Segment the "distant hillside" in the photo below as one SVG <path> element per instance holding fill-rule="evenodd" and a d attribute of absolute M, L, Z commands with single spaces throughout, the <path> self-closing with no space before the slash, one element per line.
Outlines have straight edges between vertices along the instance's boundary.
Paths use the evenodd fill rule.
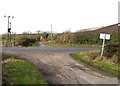
<path fill-rule="evenodd" d="M 84 29 L 77 31 L 80 32 L 84 32 L 88 31 L 92 31 L 102 28 L 100 27 L 93 27 L 91 28 Z"/>
<path fill-rule="evenodd" d="M 98 33 L 96 34 L 101 33 L 107 33 L 111 34 L 118 35 L 118 24 L 113 24 L 115 25 L 112 25 L 98 29 L 98 30 L 93 31 L 93 33 Z"/>
<path fill-rule="evenodd" d="M 93 30 L 91 31 L 80 32 L 78 33 L 85 34 L 93 34 L 94 36 L 94 34 L 107 33 L 114 35 L 118 35 L 118 24 L 115 24 L 108 26 L 100 28 L 100 29 Z"/>

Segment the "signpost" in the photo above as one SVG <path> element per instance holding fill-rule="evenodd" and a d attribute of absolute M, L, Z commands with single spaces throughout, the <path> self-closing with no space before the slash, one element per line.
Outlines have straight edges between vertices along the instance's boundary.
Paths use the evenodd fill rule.
<path fill-rule="evenodd" d="M 103 57 L 103 53 L 104 49 L 105 39 L 108 40 L 110 40 L 110 34 L 102 33 L 100 33 L 100 39 L 103 39 L 102 51 L 101 52 L 101 57 Z"/>

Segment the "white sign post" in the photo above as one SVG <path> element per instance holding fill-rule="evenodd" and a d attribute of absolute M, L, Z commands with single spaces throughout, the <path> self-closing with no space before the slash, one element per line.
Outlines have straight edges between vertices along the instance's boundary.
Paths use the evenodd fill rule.
<path fill-rule="evenodd" d="M 102 33 L 100 33 L 100 39 L 103 39 L 102 51 L 101 52 L 101 57 L 103 57 L 103 53 L 104 49 L 105 39 L 108 40 L 110 40 L 110 34 Z"/>

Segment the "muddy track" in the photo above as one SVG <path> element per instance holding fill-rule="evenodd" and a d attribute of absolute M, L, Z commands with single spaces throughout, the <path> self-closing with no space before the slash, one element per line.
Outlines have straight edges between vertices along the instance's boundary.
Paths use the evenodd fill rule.
<path fill-rule="evenodd" d="M 79 62 L 72 58 L 70 55 L 71 52 L 64 52 L 46 51 L 18 51 L 20 52 L 6 51 L 13 54 L 15 53 L 19 55 L 21 57 L 19 58 L 25 59 L 35 64 L 41 70 L 43 74 L 50 84 L 118 84 L 117 78 L 103 72 L 99 70 L 89 66 L 81 62 Z"/>

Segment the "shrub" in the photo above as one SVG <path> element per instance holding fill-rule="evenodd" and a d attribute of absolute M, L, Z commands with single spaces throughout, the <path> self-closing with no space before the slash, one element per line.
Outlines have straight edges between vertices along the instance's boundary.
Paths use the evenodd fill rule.
<path fill-rule="evenodd" d="M 17 40 L 19 46 L 20 45 L 24 47 L 27 47 L 32 45 L 32 44 L 36 42 L 36 39 L 32 38 L 24 37 L 25 36 L 22 37 Z"/>
<path fill-rule="evenodd" d="M 102 41 L 99 39 L 99 35 L 88 34 L 86 33 L 84 34 L 80 32 L 72 33 L 69 32 L 65 32 L 61 34 L 55 36 L 54 41 L 55 39 L 55 43 L 64 44 L 93 44 L 91 45 L 96 44 L 102 44 Z"/>
<path fill-rule="evenodd" d="M 105 56 L 106 56 L 110 58 L 111 58 L 115 55 L 118 56 L 118 43 L 110 43 L 112 44 L 107 44 L 105 47 L 105 52 L 104 50 Z"/>

